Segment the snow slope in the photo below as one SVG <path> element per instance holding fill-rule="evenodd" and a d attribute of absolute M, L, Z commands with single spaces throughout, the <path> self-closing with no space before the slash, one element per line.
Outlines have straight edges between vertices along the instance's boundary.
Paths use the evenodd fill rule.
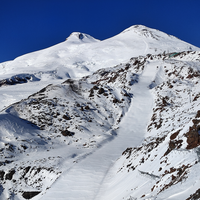
<path fill-rule="evenodd" d="M 31 199 L 35 200 L 66 199 L 93 199 L 98 200 L 113 199 L 117 200 L 126 199 L 198 199 L 200 195 L 198 170 L 199 164 L 199 134 L 200 112 L 199 69 L 200 53 L 198 48 L 159 31 L 142 26 L 133 26 L 114 37 L 103 41 L 97 40 L 86 34 L 74 33 L 63 43 L 41 51 L 22 56 L 12 61 L 1 64 L 0 85 L 1 108 L 0 119 L 0 200 L 11 199 L 18 200 Z"/>

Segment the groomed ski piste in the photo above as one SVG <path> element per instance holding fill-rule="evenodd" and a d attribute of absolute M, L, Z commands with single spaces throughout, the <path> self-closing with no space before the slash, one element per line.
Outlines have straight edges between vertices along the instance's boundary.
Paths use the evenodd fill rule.
<path fill-rule="evenodd" d="M 50 190 L 43 196 L 42 200 L 48 199 L 51 200 L 55 200 L 55 198 L 59 200 L 68 199 L 73 200 L 77 199 L 84 200 L 89 199 L 93 200 L 116 199 L 122 199 L 123 195 L 124 194 L 120 195 L 121 192 L 119 190 L 105 197 L 104 196 L 107 186 L 110 174 L 112 174 L 112 166 L 121 155 L 124 150 L 129 146 L 134 147 L 140 145 L 143 140 L 146 133 L 146 128 L 152 114 L 153 97 L 149 90 L 149 86 L 154 79 L 158 70 L 155 65 L 148 65 L 140 76 L 138 83 L 131 88 L 131 92 L 134 96 L 130 107 L 128 111 L 120 124 L 119 128 L 116 132 L 116 135 L 114 135 L 112 140 L 108 141 L 104 141 L 104 144 L 93 152 L 81 160 L 75 165 L 71 168 L 66 170 L 56 182 L 52 186 Z"/>

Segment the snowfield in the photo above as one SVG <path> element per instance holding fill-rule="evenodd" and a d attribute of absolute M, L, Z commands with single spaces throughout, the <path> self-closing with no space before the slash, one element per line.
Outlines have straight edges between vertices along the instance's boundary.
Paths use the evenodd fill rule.
<path fill-rule="evenodd" d="M 200 143 L 200 91 L 199 87 L 200 67 L 200 49 L 169 35 L 154 29 L 136 25 L 109 39 L 100 41 L 86 34 L 76 32 L 71 34 L 64 42 L 47 49 L 25 55 L 8 62 L 0 64 L 0 124 L 0 199 L 22 200 L 26 199 L 41 200 L 78 200 L 137 200 L 141 199 L 156 200 L 170 199 L 177 200 L 191 200 L 200 198 L 200 176 L 198 172 L 199 167 Z"/>

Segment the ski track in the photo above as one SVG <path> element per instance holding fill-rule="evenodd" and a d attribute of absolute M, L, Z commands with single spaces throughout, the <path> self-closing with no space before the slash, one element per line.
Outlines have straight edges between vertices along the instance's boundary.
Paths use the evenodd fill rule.
<path fill-rule="evenodd" d="M 134 96 L 129 110 L 123 119 L 120 126 L 114 139 L 109 142 L 105 143 L 102 147 L 97 149 L 94 153 L 90 154 L 82 159 L 69 170 L 63 173 L 59 179 L 52 185 L 51 190 L 47 190 L 47 192 L 44 196 L 39 199 L 44 200 L 55 200 L 55 195 L 57 200 L 62 200 L 64 199 L 73 200 L 77 199 L 82 200 L 102 200 L 108 199 L 101 194 L 107 186 L 108 182 L 107 177 L 111 170 L 114 163 L 121 155 L 124 150 L 128 147 L 133 147 L 139 145 L 143 140 L 146 133 L 146 127 L 151 116 L 153 101 L 151 94 L 148 87 L 154 79 L 156 72 L 156 66 L 149 65 L 140 76 L 139 83 L 134 85 L 132 88 L 132 92 Z M 113 148 L 109 147 L 112 146 Z"/>
<path fill-rule="evenodd" d="M 145 49 L 144 53 L 145 55 L 148 49 L 149 49 L 148 44 L 143 38 L 142 39 L 145 44 Z"/>

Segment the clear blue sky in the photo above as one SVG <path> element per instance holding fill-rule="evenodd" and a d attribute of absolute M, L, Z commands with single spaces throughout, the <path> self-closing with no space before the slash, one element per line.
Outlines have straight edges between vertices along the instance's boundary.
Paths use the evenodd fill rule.
<path fill-rule="evenodd" d="M 0 0 L 0 62 L 11 60 L 23 54 L 46 48 L 61 42 L 65 40 L 71 33 L 77 31 L 86 33 L 98 39 L 102 40 L 113 36 L 119 33 L 125 29 L 133 25 L 140 24 L 166 32 L 194 45 L 200 47 L 200 1 L 198 0 L 148 0 Z"/>

